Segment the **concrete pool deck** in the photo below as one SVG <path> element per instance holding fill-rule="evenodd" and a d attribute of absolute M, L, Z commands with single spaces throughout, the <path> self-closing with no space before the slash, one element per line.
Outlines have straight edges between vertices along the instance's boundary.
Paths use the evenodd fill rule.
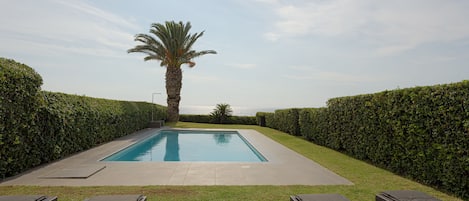
<path fill-rule="evenodd" d="M 156 185 L 353 185 L 353 183 L 329 170 L 321 166 L 315 162 L 291 150 L 254 130 L 235 130 L 244 136 L 269 162 L 105 162 L 100 160 L 114 153 L 119 150 L 153 134 L 160 129 L 145 129 L 132 134 L 55 162 L 34 169 L 4 181 L 0 185 L 4 186 L 9 185 L 61 186 L 133 186 Z M 216 129 L 196 129 L 200 130 L 218 130 Z"/>

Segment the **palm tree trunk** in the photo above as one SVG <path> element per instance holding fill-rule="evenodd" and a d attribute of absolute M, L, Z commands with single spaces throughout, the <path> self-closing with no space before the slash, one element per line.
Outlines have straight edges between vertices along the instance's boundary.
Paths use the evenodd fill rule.
<path fill-rule="evenodd" d="M 179 105 L 181 97 L 180 98 L 180 93 L 182 86 L 182 71 L 180 67 L 178 65 L 177 67 L 173 66 L 169 66 L 167 67 L 166 76 L 166 80 L 167 102 L 167 117 L 169 122 L 177 122 L 179 119 Z"/>

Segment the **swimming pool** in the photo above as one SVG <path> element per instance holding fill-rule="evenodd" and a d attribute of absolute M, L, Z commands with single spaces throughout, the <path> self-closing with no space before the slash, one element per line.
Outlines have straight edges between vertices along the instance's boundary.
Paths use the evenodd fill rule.
<path fill-rule="evenodd" d="M 201 161 L 234 162 L 266 162 L 267 160 L 241 135 L 235 131 L 213 131 L 191 130 L 161 130 L 153 135 L 134 144 L 102 160 L 103 161 Z"/>

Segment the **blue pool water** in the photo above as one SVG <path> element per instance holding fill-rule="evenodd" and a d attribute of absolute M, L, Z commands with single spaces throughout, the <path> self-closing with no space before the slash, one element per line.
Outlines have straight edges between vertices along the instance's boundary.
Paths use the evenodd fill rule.
<path fill-rule="evenodd" d="M 262 162 L 267 161 L 250 143 L 236 131 L 221 131 L 163 130 L 151 136 L 102 160 L 105 161 L 215 161 L 238 162 Z"/>

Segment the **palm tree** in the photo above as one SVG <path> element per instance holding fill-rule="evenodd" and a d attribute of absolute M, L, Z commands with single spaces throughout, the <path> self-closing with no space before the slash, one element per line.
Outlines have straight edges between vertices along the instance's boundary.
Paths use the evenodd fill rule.
<path fill-rule="evenodd" d="M 177 122 L 179 119 L 179 105 L 181 98 L 180 93 L 182 85 L 182 75 L 181 64 L 187 64 L 190 68 L 195 66 L 194 58 L 207 54 L 216 54 L 216 51 L 212 50 L 196 51 L 191 49 L 196 40 L 202 36 L 204 32 L 192 34 L 189 33 L 191 26 L 190 21 L 185 24 L 182 22 L 177 23 L 173 21 L 166 21 L 165 25 L 158 23 L 153 23 L 151 26 L 150 31 L 156 38 L 147 34 L 137 34 L 135 37 L 135 41 L 144 43 L 128 50 L 128 53 L 139 52 L 147 54 L 143 61 L 154 60 L 159 60 L 162 67 L 166 67 L 166 81 L 167 103 L 168 108 L 167 113 L 167 120 L 171 122 Z"/>
<path fill-rule="evenodd" d="M 225 123 L 232 114 L 233 110 L 231 108 L 229 104 L 225 104 L 221 103 L 223 104 L 217 104 L 215 108 L 210 114 L 213 123 L 219 123 L 221 124 Z"/>

